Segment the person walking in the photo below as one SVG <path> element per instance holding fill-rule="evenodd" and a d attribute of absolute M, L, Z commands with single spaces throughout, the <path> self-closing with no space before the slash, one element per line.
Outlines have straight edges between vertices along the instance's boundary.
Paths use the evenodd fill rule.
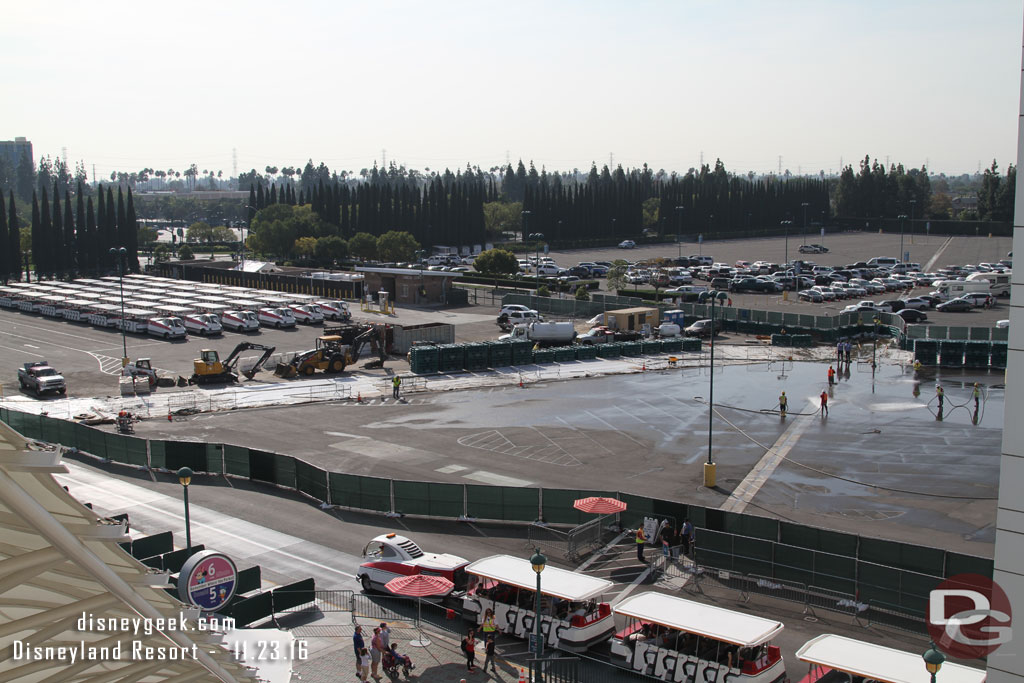
<path fill-rule="evenodd" d="M 646 563 L 644 556 L 644 545 L 647 541 L 642 525 L 636 529 L 635 541 L 638 561 L 642 563 Z"/>
<path fill-rule="evenodd" d="M 488 669 L 489 664 L 492 672 L 497 673 L 495 661 L 495 655 L 496 641 L 494 633 L 488 635 L 485 644 L 485 661 L 483 667 L 483 672 L 486 673 Z"/>
<path fill-rule="evenodd" d="M 975 382 L 973 389 L 973 397 L 976 414 L 979 410 L 980 398 L 980 386 L 978 382 Z"/>
<path fill-rule="evenodd" d="M 834 367 L 830 365 L 828 369 L 828 374 L 827 372 L 829 386 L 835 385 L 835 372 Z"/>
<path fill-rule="evenodd" d="M 694 528 L 688 517 L 684 521 L 681 532 L 681 543 L 684 555 L 689 555 L 694 546 Z"/>
<path fill-rule="evenodd" d="M 357 675 L 359 675 L 361 680 L 365 680 L 365 676 L 360 675 L 360 659 L 361 653 L 366 650 L 364 640 L 362 634 L 362 625 L 356 625 L 353 636 L 353 646 L 356 659 Z M 369 666 L 369 660 L 367 660 L 367 666 Z"/>
<path fill-rule="evenodd" d="M 852 344 L 849 340 L 844 343 L 845 349 L 845 359 L 847 364 L 849 365 L 851 361 Z"/>
<path fill-rule="evenodd" d="M 673 546 L 676 544 L 675 533 L 674 529 L 670 523 L 667 523 L 661 532 L 661 543 L 663 556 L 668 560 L 671 554 Z"/>
<path fill-rule="evenodd" d="M 392 380 L 393 390 L 393 397 L 396 401 L 400 398 L 400 394 L 401 378 L 397 375 L 395 375 Z"/>
<path fill-rule="evenodd" d="M 382 647 L 382 651 L 386 652 L 386 651 L 390 650 L 390 636 L 391 630 L 386 622 L 381 622 L 379 626 Z"/>
<path fill-rule="evenodd" d="M 841 363 L 843 361 L 844 351 L 844 341 L 838 341 L 837 344 L 836 349 L 837 363 Z"/>
<path fill-rule="evenodd" d="M 371 676 L 374 680 L 379 681 L 383 679 L 378 672 L 379 667 L 383 652 L 379 628 L 374 628 L 374 634 L 371 640 L 370 652 L 371 658 Z"/>
<path fill-rule="evenodd" d="M 368 682 L 371 660 L 371 655 L 366 647 L 362 647 L 356 654 L 357 672 L 357 677 L 364 683 Z"/>
<path fill-rule="evenodd" d="M 936 385 L 936 394 L 938 402 L 939 411 L 942 412 L 944 405 L 944 389 L 940 385 Z"/>
<path fill-rule="evenodd" d="M 823 390 L 820 396 L 820 412 L 822 417 L 828 416 L 828 396 L 827 392 Z"/>
<path fill-rule="evenodd" d="M 782 391 L 779 397 L 779 403 L 780 414 L 783 419 L 787 416 L 788 400 L 785 391 Z"/>
<path fill-rule="evenodd" d="M 463 640 L 461 646 L 466 659 L 467 669 L 470 673 L 475 673 L 475 630 L 471 628 L 469 632 Z"/>

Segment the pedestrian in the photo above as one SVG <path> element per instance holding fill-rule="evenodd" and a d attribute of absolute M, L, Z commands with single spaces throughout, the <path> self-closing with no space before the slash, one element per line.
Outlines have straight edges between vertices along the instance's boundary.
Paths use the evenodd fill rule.
<path fill-rule="evenodd" d="M 936 394 L 938 401 L 939 411 L 941 412 L 943 410 L 944 402 L 944 390 L 940 385 L 936 385 Z"/>
<path fill-rule="evenodd" d="M 826 417 L 828 414 L 828 396 L 827 392 L 823 390 L 820 396 L 820 412 L 822 417 Z"/>
<path fill-rule="evenodd" d="M 783 419 L 786 417 L 788 404 L 788 400 L 786 395 L 784 391 L 779 395 L 779 402 L 780 414 Z"/>
<path fill-rule="evenodd" d="M 836 348 L 837 359 L 837 363 L 841 363 L 843 361 L 844 349 L 844 341 L 838 341 Z"/>
<path fill-rule="evenodd" d="M 482 630 L 485 638 L 496 632 L 495 616 L 493 609 L 487 608 L 485 611 L 482 623 Z"/>
<path fill-rule="evenodd" d="M 684 555 L 689 555 L 694 546 L 694 528 L 688 517 L 684 521 L 681 532 L 681 543 Z"/>
<path fill-rule="evenodd" d="M 370 652 L 371 656 L 371 675 L 376 681 L 380 681 L 381 677 L 378 672 L 379 667 L 383 652 L 379 628 L 374 628 L 374 634 L 371 640 Z"/>
<path fill-rule="evenodd" d="M 360 681 L 366 683 L 368 679 L 368 675 L 370 670 L 371 659 L 371 655 L 366 647 L 362 647 L 356 652 L 357 660 L 357 675 Z"/>
<path fill-rule="evenodd" d="M 646 537 L 642 525 L 637 528 L 635 539 L 638 562 L 645 563 L 644 555 L 644 545 L 646 542 Z"/>
<path fill-rule="evenodd" d="M 362 625 L 356 625 L 353 636 L 353 644 L 354 652 L 356 657 L 357 675 L 359 674 L 360 659 L 361 652 L 365 650 L 365 645 L 362 633 Z M 362 676 L 360 680 L 366 680 Z"/>
<path fill-rule="evenodd" d="M 400 396 L 400 392 L 401 378 L 397 375 L 395 375 L 392 380 L 393 388 L 393 399 L 398 400 Z"/>
<path fill-rule="evenodd" d="M 390 636 L 391 630 L 386 622 L 381 622 L 379 626 L 382 646 L 384 651 L 388 651 L 390 648 Z"/>
<path fill-rule="evenodd" d="M 675 533 L 671 524 L 666 524 L 661 533 L 661 537 L 662 553 L 666 560 L 670 557 L 672 547 L 675 543 Z"/>
<path fill-rule="evenodd" d="M 467 635 L 463 640 L 461 646 L 466 659 L 467 669 L 470 673 L 475 673 L 475 633 L 474 629 L 471 629 Z"/>
<path fill-rule="evenodd" d="M 828 369 L 828 384 L 831 386 L 835 384 L 835 372 L 834 367 L 830 365 Z"/>
<path fill-rule="evenodd" d="M 973 389 L 973 396 L 975 408 L 975 412 L 979 411 L 980 395 L 980 387 L 978 382 L 975 382 Z"/>
<path fill-rule="evenodd" d="M 847 364 L 849 365 L 851 361 L 852 344 L 850 341 L 846 341 L 844 345 L 845 347 L 845 359 Z"/>
<path fill-rule="evenodd" d="M 489 664 L 493 673 L 497 673 L 495 661 L 494 662 L 495 655 L 496 641 L 495 636 L 492 632 L 487 638 L 485 645 L 485 651 L 486 655 L 483 670 L 486 674 Z"/>
<path fill-rule="evenodd" d="M 920 371 L 922 369 L 922 365 L 919 360 L 915 360 L 913 367 L 915 373 Z"/>

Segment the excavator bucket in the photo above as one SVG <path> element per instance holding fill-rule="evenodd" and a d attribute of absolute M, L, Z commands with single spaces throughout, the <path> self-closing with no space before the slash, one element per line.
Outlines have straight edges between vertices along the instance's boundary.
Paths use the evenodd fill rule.
<path fill-rule="evenodd" d="M 297 375 L 297 370 L 295 366 L 289 363 L 278 363 L 274 372 L 275 376 L 283 378 L 290 378 Z"/>

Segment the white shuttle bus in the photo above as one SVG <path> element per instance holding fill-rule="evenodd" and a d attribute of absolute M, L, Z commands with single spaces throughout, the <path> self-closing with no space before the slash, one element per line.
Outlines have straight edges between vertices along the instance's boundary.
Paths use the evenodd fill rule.
<path fill-rule="evenodd" d="M 141 308 L 126 308 L 124 312 L 124 317 L 116 327 L 123 328 L 125 332 L 144 334 L 148 333 L 149 319 L 157 315 L 155 311 Z"/>
<path fill-rule="evenodd" d="M 118 324 L 120 320 L 120 307 L 116 305 L 108 303 L 92 303 L 88 309 L 88 313 L 86 317 L 89 323 L 95 327 L 99 327 L 103 328 L 112 327 Z"/>
<path fill-rule="evenodd" d="M 799 683 L 847 683 L 851 681 L 874 681 L 878 683 L 927 683 L 929 675 L 920 654 L 909 653 L 832 634 L 826 634 L 816 637 L 804 644 L 796 653 L 798 659 L 809 664 L 809 673 Z M 946 661 L 942 666 L 938 679 L 945 683 L 985 683 L 986 671 Z"/>
<path fill-rule="evenodd" d="M 611 640 L 611 652 L 615 661 L 623 662 L 634 670 L 667 681 L 711 681 L 745 683 L 772 683 L 786 680 L 785 666 L 779 647 L 770 643 L 785 628 L 781 622 L 696 602 L 657 592 L 648 592 L 628 597 L 613 608 L 616 618 L 625 620 L 625 627 L 614 634 Z"/>
<path fill-rule="evenodd" d="M 596 644 L 607 640 L 614 630 L 614 621 L 609 603 L 599 601 L 601 595 L 612 590 L 613 584 L 608 580 L 547 566 L 541 575 L 541 632 L 547 646 L 573 652 L 581 652 Z M 528 560 L 508 555 L 496 555 L 472 562 L 465 569 L 469 581 L 463 604 L 464 617 L 482 625 L 487 609 L 493 610 L 496 630 L 525 639 L 535 632 L 536 616 L 535 608 L 537 575 Z"/>

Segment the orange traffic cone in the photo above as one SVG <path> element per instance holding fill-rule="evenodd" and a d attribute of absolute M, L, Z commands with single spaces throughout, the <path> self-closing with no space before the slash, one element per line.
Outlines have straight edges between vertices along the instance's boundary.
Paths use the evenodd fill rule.
<path fill-rule="evenodd" d="M 169 411 L 167 416 L 167 420 L 170 422 L 173 422 L 173 417 L 171 412 Z"/>
<path fill-rule="evenodd" d="M 527 680 L 525 671 L 526 670 L 521 668 L 520 671 L 519 683 L 527 683 Z"/>
<path fill-rule="evenodd" d="M 646 370 L 646 363 L 644 360 L 642 367 L 642 372 L 645 372 Z"/>
<path fill-rule="evenodd" d="M 360 390 L 357 395 L 357 401 L 358 403 L 362 403 L 361 392 Z"/>
<path fill-rule="evenodd" d="M 523 381 L 522 376 L 520 376 L 518 386 L 519 384 L 519 388 L 523 388 Z"/>

